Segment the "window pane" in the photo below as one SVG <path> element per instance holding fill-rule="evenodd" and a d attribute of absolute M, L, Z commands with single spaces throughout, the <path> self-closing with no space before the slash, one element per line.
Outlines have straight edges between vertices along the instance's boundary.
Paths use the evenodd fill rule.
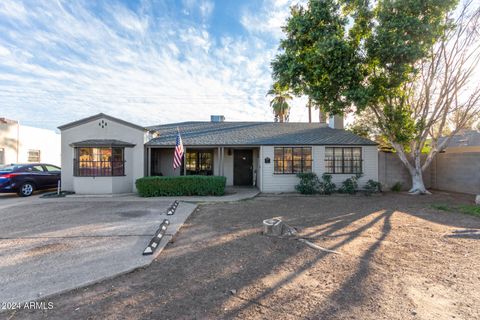
<path fill-rule="evenodd" d="M 123 149 L 121 148 L 114 148 L 112 149 L 113 159 L 111 160 L 116 161 L 123 161 Z"/>
<path fill-rule="evenodd" d="M 312 172 L 312 161 L 310 160 L 303 160 L 303 172 Z"/>
<path fill-rule="evenodd" d="M 281 147 L 275 147 L 274 150 L 274 160 L 283 160 L 283 148 Z"/>
<path fill-rule="evenodd" d="M 30 172 L 44 172 L 44 170 L 42 166 L 30 166 L 32 167 L 27 167 L 25 171 Z"/>
<path fill-rule="evenodd" d="M 302 171 L 302 148 L 292 148 L 293 158 L 293 173 L 301 173 Z"/>
<path fill-rule="evenodd" d="M 302 171 L 302 161 L 300 160 L 294 160 L 293 163 L 293 173 L 301 173 Z"/>
<path fill-rule="evenodd" d="M 343 148 L 343 152 L 344 158 L 343 157 L 344 165 L 344 172 L 342 173 L 352 173 L 352 148 Z"/>
<path fill-rule="evenodd" d="M 335 169 L 335 173 L 343 173 L 343 149 L 341 148 L 334 148 L 334 153 Z"/>
<path fill-rule="evenodd" d="M 352 172 L 355 173 L 362 173 L 362 152 L 361 154 L 362 149 L 357 147 L 352 149 L 353 159 L 353 164 Z"/>
<path fill-rule="evenodd" d="M 45 167 L 48 172 L 58 172 L 62 170 L 58 167 L 50 165 L 46 165 Z"/>
<path fill-rule="evenodd" d="M 334 173 L 334 148 L 330 147 L 326 147 L 325 150 L 325 172 L 328 173 Z"/>
<path fill-rule="evenodd" d="M 275 147 L 274 150 L 274 173 L 283 173 L 283 148 L 281 147 Z"/>
<path fill-rule="evenodd" d="M 303 156 L 305 160 L 312 160 L 312 149 L 310 148 L 303 148 Z"/>
<path fill-rule="evenodd" d="M 293 148 L 293 160 L 298 161 L 300 161 L 302 158 L 302 154 L 303 148 Z"/>
<path fill-rule="evenodd" d="M 40 162 L 40 150 L 29 150 L 28 153 L 28 162 Z"/>
<path fill-rule="evenodd" d="M 187 151 L 186 158 L 186 170 L 191 171 L 196 171 L 197 163 L 197 152 Z"/>
<path fill-rule="evenodd" d="M 330 147 L 326 147 L 325 150 L 325 154 L 326 158 L 333 158 L 334 152 L 334 148 Z"/>
<path fill-rule="evenodd" d="M 284 148 L 284 164 L 283 162 L 284 173 L 293 173 L 293 162 L 292 164 L 293 156 L 293 152 L 292 148 Z"/>

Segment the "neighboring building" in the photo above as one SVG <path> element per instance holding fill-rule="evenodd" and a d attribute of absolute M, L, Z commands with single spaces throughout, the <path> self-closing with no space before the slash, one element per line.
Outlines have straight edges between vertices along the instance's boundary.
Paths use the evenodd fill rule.
<path fill-rule="evenodd" d="M 446 153 L 457 153 L 476 152 L 480 152 L 480 132 L 476 130 L 462 130 L 452 137 L 447 145 L 446 149 L 443 151 Z M 446 138 L 444 137 L 439 138 L 439 144 Z"/>
<path fill-rule="evenodd" d="M 52 164 L 60 166 L 61 162 L 60 154 L 61 150 L 60 141 L 60 134 L 50 130 L 21 125 L 17 121 L 4 118 L 0 118 L 0 164 L 19 163 L 40 162 Z"/>
<path fill-rule="evenodd" d="M 227 177 L 227 185 L 244 186 L 255 186 L 264 192 L 291 192 L 299 181 L 295 173 L 304 172 L 327 173 L 332 174 L 334 182 L 338 184 L 357 173 L 363 173 L 359 183 L 363 186 L 368 179 L 378 180 L 378 160 L 376 143 L 341 129 L 334 129 L 318 123 L 227 122 L 223 122 L 223 117 L 212 117 L 212 122 L 187 122 L 149 127 L 148 133 L 143 127 L 103 114 L 99 114 L 94 116 L 59 127 L 62 135 L 62 188 L 80 193 L 118 193 L 135 191 L 134 183 L 136 179 L 145 175 L 156 175 L 171 176 L 197 174 L 204 175 L 221 175 Z M 173 170 L 173 159 L 177 128 L 181 133 L 185 151 L 184 164 L 181 169 Z M 344 125 L 336 121 L 332 121 L 340 125 Z"/>

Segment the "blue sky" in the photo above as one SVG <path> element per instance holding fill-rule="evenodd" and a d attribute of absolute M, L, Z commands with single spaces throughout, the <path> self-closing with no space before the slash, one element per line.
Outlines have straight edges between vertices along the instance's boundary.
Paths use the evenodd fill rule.
<path fill-rule="evenodd" d="M 280 28 L 288 15 L 290 5 L 299 1 L 281 0 L 176 0 L 123 1 L 57 0 L 33 1 L 1 0 L 0 5 L 0 116 L 18 120 L 23 124 L 53 129 L 62 124 L 100 112 L 107 113 L 143 125 L 192 120 L 208 120 L 210 114 L 224 114 L 228 120 L 270 121 L 273 117 L 265 95 L 271 83 L 270 62 L 277 51 L 278 42 L 282 35 Z M 303 98 L 295 101 L 290 121 L 306 121 L 307 113 Z"/>

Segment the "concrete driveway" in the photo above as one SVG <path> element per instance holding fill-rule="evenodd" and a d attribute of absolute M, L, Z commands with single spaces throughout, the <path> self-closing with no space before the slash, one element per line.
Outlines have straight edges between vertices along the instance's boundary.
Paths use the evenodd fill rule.
<path fill-rule="evenodd" d="M 162 221 L 166 218 L 165 212 L 171 201 L 155 199 L 144 199 L 132 196 L 115 198 L 76 198 L 42 199 L 37 196 L 22 198 L 1 196 L 0 201 L 0 287 L 0 302 L 23 302 L 42 299 L 52 294 L 69 290 L 102 280 L 149 264 L 161 250 L 157 250 L 154 256 L 143 256 L 142 253 Z M 166 233 L 171 237 L 165 237 L 160 249 L 164 246 L 180 227 L 188 216 L 195 208 L 194 204 L 181 203 L 173 216 L 167 216 L 171 223 Z"/>

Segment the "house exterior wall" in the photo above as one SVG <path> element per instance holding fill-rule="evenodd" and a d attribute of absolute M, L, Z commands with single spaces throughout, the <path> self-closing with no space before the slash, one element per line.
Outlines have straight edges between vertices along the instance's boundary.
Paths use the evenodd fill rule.
<path fill-rule="evenodd" d="M 232 186 L 233 184 L 233 175 L 234 169 L 233 160 L 234 162 L 233 149 L 230 155 L 228 155 L 228 151 L 226 147 L 225 149 L 224 160 L 224 175 L 226 178 L 226 185 L 228 186 Z"/>
<path fill-rule="evenodd" d="M 165 176 L 177 176 L 181 175 L 181 171 L 178 169 L 174 171 L 173 168 L 173 162 L 174 148 L 152 148 L 152 157 L 159 157 L 159 162 L 152 162 L 152 172 L 160 172 Z M 224 155 L 223 174 L 226 178 L 226 186 L 233 186 L 234 164 L 234 152 L 235 148 L 231 147 L 224 147 Z M 218 155 L 219 153 L 218 147 L 211 147 L 207 148 L 199 148 L 202 149 L 209 149 L 213 151 L 213 174 L 217 176 L 221 175 L 220 160 Z M 258 166 L 259 160 L 259 148 L 252 148 L 253 154 L 252 152 L 253 157 L 252 162 L 254 173 L 254 179 L 257 185 L 260 177 Z M 196 149 L 200 149 L 186 146 L 185 151 Z M 231 150 L 230 155 L 228 154 L 228 150 Z"/>
<path fill-rule="evenodd" d="M 47 163 L 60 166 L 61 162 L 61 136 L 52 130 L 44 129 L 21 125 L 14 121 L 0 121 L 0 164 L 15 163 L 29 163 L 28 155 L 30 150 L 36 150 L 40 151 L 40 162 Z"/>
<path fill-rule="evenodd" d="M 173 168 L 174 148 L 170 148 L 166 149 L 158 149 L 160 154 L 160 163 L 159 161 L 160 166 L 161 167 L 157 168 L 157 172 L 161 172 L 164 176 L 179 176 L 181 172 L 181 168 L 177 168 L 175 171 Z"/>
<path fill-rule="evenodd" d="M 144 132 L 140 130 L 106 119 L 93 120 L 84 124 L 62 130 L 61 134 L 62 166 L 62 190 L 69 190 L 81 194 L 123 193 L 132 192 L 136 192 L 135 183 L 136 179 L 144 176 Z M 74 155 L 74 148 L 70 144 L 81 141 L 92 139 L 115 139 L 135 144 L 134 148 L 125 148 L 125 176 L 119 177 L 74 177 L 73 167 Z M 98 123 L 103 120 L 108 123 L 103 129 Z"/>
<path fill-rule="evenodd" d="M 259 181 L 259 187 L 262 192 L 294 192 L 299 180 L 295 174 L 274 174 L 274 146 L 262 146 L 260 152 L 260 169 L 261 175 Z M 363 168 L 363 175 L 359 180 L 359 186 L 362 187 L 370 179 L 378 181 L 378 152 L 376 146 L 362 146 Z M 320 177 L 325 171 L 325 146 L 312 146 L 312 171 Z M 339 187 L 344 180 L 353 176 L 355 174 L 331 174 L 333 182 Z M 266 164 L 264 160 L 270 157 L 270 163 Z M 334 147 L 344 147 L 341 145 L 335 145 Z M 292 147 L 302 147 L 300 145 Z"/>

